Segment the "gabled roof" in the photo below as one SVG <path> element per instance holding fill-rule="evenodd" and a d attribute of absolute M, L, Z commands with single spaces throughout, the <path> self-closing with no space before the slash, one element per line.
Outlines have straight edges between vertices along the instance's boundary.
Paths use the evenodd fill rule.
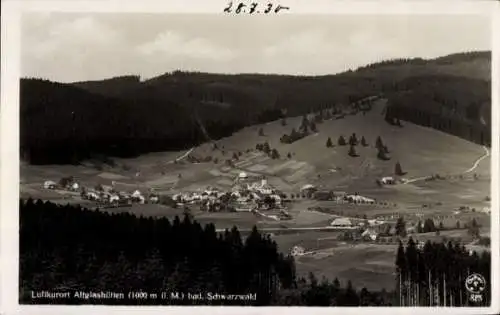
<path fill-rule="evenodd" d="M 352 223 L 350 219 L 346 218 L 337 218 L 332 221 L 331 225 L 352 225 Z"/>

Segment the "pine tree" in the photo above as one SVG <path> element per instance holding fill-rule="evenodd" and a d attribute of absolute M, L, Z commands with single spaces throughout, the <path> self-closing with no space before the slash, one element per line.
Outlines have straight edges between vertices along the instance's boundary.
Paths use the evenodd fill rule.
<path fill-rule="evenodd" d="M 402 176 L 406 174 L 406 173 L 402 171 L 402 168 L 400 163 L 398 161 L 395 166 L 395 174 L 398 176 Z"/>
<path fill-rule="evenodd" d="M 330 137 L 328 137 L 326 144 L 327 149 L 328 148 L 331 148 L 333 145 L 332 141 Z"/>
<path fill-rule="evenodd" d="M 280 155 L 278 151 L 274 148 L 273 150 L 272 148 L 271 154 L 271 158 L 274 159 L 279 159 L 280 157 Z"/>
<path fill-rule="evenodd" d="M 349 140 L 349 144 L 352 146 L 356 146 L 358 144 L 358 140 L 355 133 L 354 133 L 350 136 Z"/>
<path fill-rule="evenodd" d="M 399 306 L 404 306 L 406 305 L 405 300 L 404 286 L 406 279 L 407 269 L 406 256 L 405 252 L 404 247 L 401 241 L 399 241 L 399 245 L 397 251 L 395 264 L 397 269 L 398 279 L 398 288 Z"/>
<path fill-rule="evenodd" d="M 346 144 L 346 142 L 343 136 L 340 136 L 338 140 L 338 145 L 341 146 L 345 146 Z"/>
<path fill-rule="evenodd" d="M 407 236 L 406 235 L 406 224 L 402 217 L 401 217 L 397 220 L 395 228 L 396 230 L 396 235 L 403 237 Z"/>
<path fill-rule="evenodd" d="M 262 150 L 264 153 L 269 154 L 271 152 L 270 145 L 269 146 L 268 142 L 265 142 L 263 145 Z"/>
<path fill-rule="evenodd" d="M 383 147 L 383 143 L 381 138 L 379 135 L 376 140 L 376 145 L 375 145 L 377 149 L 379 149 Z"/>

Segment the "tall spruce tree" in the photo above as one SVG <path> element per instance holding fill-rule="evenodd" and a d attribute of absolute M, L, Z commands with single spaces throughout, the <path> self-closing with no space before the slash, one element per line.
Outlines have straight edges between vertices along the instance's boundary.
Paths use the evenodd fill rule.
<path fill-rule="evenodd" d="M 332 141 L 330 137 L 328 137 L 326 144 L 327 149 L 328 148 L 331 148 L 333 145 Z"/>
<path fill-rule="evenodd" d="M 338 145 L 341 146 L 345 146 L 346 144 L 346 142 L 343 136 L 341 135 L 338 139 Z"/>

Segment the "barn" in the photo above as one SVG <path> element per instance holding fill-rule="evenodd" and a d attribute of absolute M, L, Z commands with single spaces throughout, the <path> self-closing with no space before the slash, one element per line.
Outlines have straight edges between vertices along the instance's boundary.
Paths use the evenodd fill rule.
<path fill-rule="evenodd" d="M 352 221 L 347 218 L 336 218 L 331 222 L 330 226 L 335 227 L 353 227 Z"/>

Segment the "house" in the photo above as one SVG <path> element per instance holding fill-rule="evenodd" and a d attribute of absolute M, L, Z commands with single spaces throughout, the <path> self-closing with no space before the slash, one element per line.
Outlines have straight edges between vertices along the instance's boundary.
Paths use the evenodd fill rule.
<path fill-rule="evenodd" d="M 78 191 L 80 189 L 80 185 L 76 182 L 74 182 L 73 184 L 72 182 L 70 189 L 73 191 Z"/>
<path fill-rule="evenodd" d="M 43 186 L 45 190 L 46 189 L 54 189 L 58 186 L 57 185 L 54 181 L 45 181 Z"/>
<path fill-rule="evenodd" d="M 367 228 L 361 235 L 361 237 L 364 239 L 375 241 L 377 239 L 378 235 L 378 233 L 372 228 Z"/>
<path fill-rule="evenodd" d="M 110 195 L 109 198 L 109 203 L 118 203 L 120 199 L 118 195 Z"/>
<path fill-rule="evenodd" d="M 384 177 L 380 180 L 383 185 L 394 185 L 395 183 L 395 181 L 393 177 Z"/>
<path fill-rule="evenodd" d="M 274 194 L 270 196 L 273 200 L 274 198 L 274 200 L 277 205 L 281 205 L 282 201 L 281 203 L 281 197 L 279 195 L 275 194 Z"/>
<path fill-rule="evenodd" d="M 330 226 L 335 227 L 353 227 L 352 221 L 347 218 L 336 218 L 331 222 Z"/>
<path fill-rule="evenodd" d="M 310 184 L 307 184 L 303 186 L 300 190 L 305 192 L 306 191 L 316 191 L 316 187 L 314 185 Z"/>
<path fill-rule="evenodd" d="M 134 193 L 133 192 L 131 196 L 134 198 L 138 198 L 143 195 L 141 193 L 139 190 L 135 190 Z"/>
<path fill-rule="evenodd" d="M 299 246 L 294 246 L 291 250 L 290 254 L 293 256 L 299 256 L 304 255 L 305 251 L 305 249 L 303 247 Z"/>
<path fill-rule="evenodd" d="M 301 193 L 306 195 L 310 199 L 317 190 L 316 187 L 310 184 L 306 184 L 308 185 L 304 185 L 300 190 Z"/>
<path fill-rule="evenodd" d="M 99 195 L 95 192 L 91 191 L 87 192 L 86 192 L 83 197 L 86 199 L 90 200 L 94 200 L 95 201 L 100 200 L 100 199 Z"/>
<path fill-rule="evenodd" d="M 344 198 L 347 200 L 353 203 L 373 203 L 376 201 L 373 199 L 358 195 L 348 195 Z"/>
<path fill-rule="evenodd" d="M 158 203 L 159 201 L 159 197 L 155 195 L 151 196 L 150 195 L 149 202 L 152 203 Z"/>

